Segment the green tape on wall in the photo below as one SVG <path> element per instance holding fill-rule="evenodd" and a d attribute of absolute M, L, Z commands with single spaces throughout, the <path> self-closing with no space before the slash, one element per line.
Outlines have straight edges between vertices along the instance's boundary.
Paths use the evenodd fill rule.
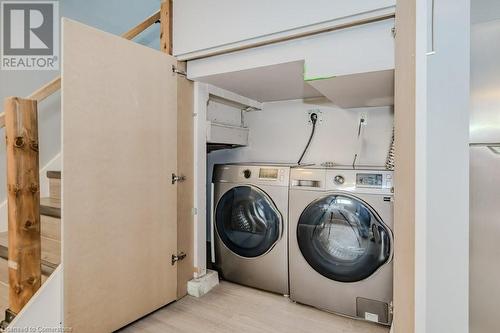
<path fill-rule="evenodd" d="M 306 65 L 304 62 L 304 81 L 309 82 L 313 81 L 329 79 L 337 77 L 335 76 L 316 77 L 307 77 L 307 72 Z"/>
<path fill-rule="evenodd" d="M 304 81 L 309 82 L 318 80 L 322 80 L 334 78 L 337 76 L 330 76 L 328 77 L 314 77 L 308 78 L 304 77 Z"/>

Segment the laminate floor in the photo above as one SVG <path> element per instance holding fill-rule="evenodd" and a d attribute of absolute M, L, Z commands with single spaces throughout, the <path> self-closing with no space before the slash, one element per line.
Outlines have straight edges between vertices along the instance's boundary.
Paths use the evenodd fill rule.
<path fill-rule="evenodd" d="M 198 298 L 187 296 L 118 331 L 122 333 L 142 332 L 149 333 L 163 333 L 167 332 L 184 333 L 208 332 L 227 333 L 317 333 L 385 333 L 390 332 L 388 328 L 374 324 L 355 320 L 335 315 L 307 306 L 294 303 L 282 296 L 222 281 L 219 286 L 203 297 Z"/>

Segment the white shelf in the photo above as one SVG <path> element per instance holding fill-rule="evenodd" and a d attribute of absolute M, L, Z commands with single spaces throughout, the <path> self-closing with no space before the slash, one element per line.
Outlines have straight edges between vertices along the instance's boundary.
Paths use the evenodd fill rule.
<path fill-rule="evenodd" d="M 223 144 L 240 146 L 244 146 L 248 145 L 248 137 L 249 129 L 241 127 L 228 125 L 207 121 L 207 143 L 212 144 Z"/>
<path fill-rule="evenodd" d="M 317 90 L 336 105 L 343 108 L 371 107 L 384 106 L 389 106 L 394 104 L 394 69 L 337 76 L 329 78 L 305 81 Z"/>

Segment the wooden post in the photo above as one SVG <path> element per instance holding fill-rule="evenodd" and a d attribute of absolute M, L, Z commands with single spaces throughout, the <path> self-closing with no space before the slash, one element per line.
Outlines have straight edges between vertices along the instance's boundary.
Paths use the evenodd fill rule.
<path fill-rule="evenodd" d="M 172 0 L 165 0 L 161 2 L 160 15 L 160 26 L 161 24 L 160 33 L 160 49 L 161 51 L 171 55 L 172 53 L 172 13 L 173 7 Z"/>
<path fill-rule="evenodd" d="M 18 314 L 30 299 L 41 286 L 41 253 L 40 220 L 39 162 L 37 104 L 36 100 L 25 99 L 14 97 L 6 98 L 5 104 L 6 116 L 7 174 L 8 226 L 9 310 L 14 314 Z"/>

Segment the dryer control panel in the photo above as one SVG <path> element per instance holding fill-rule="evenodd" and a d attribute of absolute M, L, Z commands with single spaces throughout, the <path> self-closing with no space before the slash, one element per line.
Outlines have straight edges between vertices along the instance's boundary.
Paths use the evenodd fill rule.
<path fill-rule="evenodd" d="M 331 169 L 327 171 L 327 190 L 337 190 L 361 192 L 372 193 L 389 194 L 393 194 L 393 172 L 384 170 L 351 170 Z"/>
<path fill-rule="evenodd" d="M 356 186 L 359 187 L 383 188 L 392 188 L 392 175 L 385 173 L 386 174 L 378 173 L 356 173 Z"/>
<path fill-rule="evenodd" d="M 392 196 L 394 188 L 393 179 L 393 171 L 373 169 L 353 169 L 333 168 L 329 169 L 312 167 L 306 168 L 291 168 L 290 187 L 293 190 L 335 191 L 341 191 L 372 194 L 378 194 L 386 196 Z"/>

